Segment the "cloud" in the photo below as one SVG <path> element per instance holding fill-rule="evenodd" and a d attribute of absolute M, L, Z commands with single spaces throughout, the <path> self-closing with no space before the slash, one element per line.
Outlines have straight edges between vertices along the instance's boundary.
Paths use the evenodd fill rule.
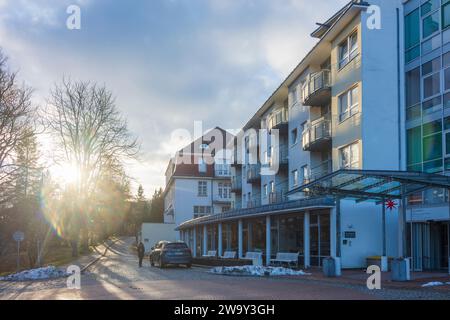
<path fill-rule="evenodd" d="M 130 4 L 112 0 L 80 1 L 62 0 L 57 2 L 48 0 L 0 0 L 0 44 L 9 56 L 13 68 L 20 70 L 20 78 L 35 89 L 35 100 L 43 105 L 50 88 L 64 76 L 98 82 L 107 86 L 116 97 L 117 105 L 128 120 L 130 129 L 141 138 L 143 153 L 141 161 L 130 165 L 130 171 L 149 193 L 158 186 L 163 186 L 165 168 L 170 157 L 178 148 L 169 135 L 178 128 L 193 130 L 194 120 L 203 120 L 205 129 L 219 125 L 227 129 L 238 129 L 249 119 L 316 41 L 308 36 L 317 22 L 325 20 L 348 1 L 316 0 L 312 6 L 309 0 L 286 0 L 282 1 L 264 0 L 197 0 L 148 1 L 137 0 Z M 82 8 L 82 30 L 70 31 L 65 28 L 66 7 L 77 2 Z"/>

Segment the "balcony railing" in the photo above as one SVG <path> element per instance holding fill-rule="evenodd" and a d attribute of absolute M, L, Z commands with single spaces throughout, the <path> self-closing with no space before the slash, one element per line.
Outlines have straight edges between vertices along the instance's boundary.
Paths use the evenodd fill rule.
<path fill-rule="evenodd" d="M 321 71 L 310 75 L 305 83 L 302 88 L 302 101 L 303 105 L 312 106 L 320 106 L 328 103 L 331 98 L 331 71 L 325 69 Z"/>
<path fill-rule="evenodd" d="M 272 115 L 271 114 L 267 120 L 267 127 L 269 130 L 276 129 L 281 130 L 286 129 L 285 131 L 287 130 L 288 126 L 288 120 L 289 122 L 288 116 L 288 112 L 287 108 L 283 108 L 277 111 L 275 111 Z"/>
<path fill-rule="evenodd" d="M 320 151 L 323 147 L 324 149 L 324 145 L 331 141 L 331 121 L 329 117 L 324 117 L 311 123 L 306 127 L 302 137 L 302 145 L 304 151 Z"/>
<path fill-rule="evenodd" d="M 216 194 L 213 198 L 213 202 L 216 203 L 231 203 L 232 197 L 231 199 L 231 194 L 227 195 L 229 196 L 223 196 Z"/>
<path fill-rule="evenodd" d="M 261 206 L 261 199 L 253 199 L 249 201 L 247 201 L 247 206 L 248 210 L 250 208 L 257 208 Z"/>
<path fill-rule="evenodd" d="M 260 165 L 251 164 L 253 165 L 247 165 L 247 173 L 246 175 L 248 184 L 249 183 L 256 183 L 260 182 L 261 178 L 261 173 L 260 175 L 261 170 Z"/>

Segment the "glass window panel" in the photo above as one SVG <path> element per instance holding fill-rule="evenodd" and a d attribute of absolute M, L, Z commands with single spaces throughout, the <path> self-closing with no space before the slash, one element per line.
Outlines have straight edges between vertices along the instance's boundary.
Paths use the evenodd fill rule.
<path fill-rule="evenodd" d="M 438 8 L 440 4 L 440 0 L 431 0 L 425 3 L 421 6 L 421 12 L 422 16 L 423 16 L 429 13 Z"/>
<path fill-rule="evenodd" d="M 426 136 L 438 133 L 442 131 L 442 122 L 441 120 L 437 120 L 437 121 L 430 122 L 423 125 L 423 135 Z"/>
<path fill-rule="evenodd" d="M 419 9 L 416 9 L 416 10 L 409 14 L 405 17 L 405 49 L 409 49 L 419 44 L 420 40 L 420 22 Z"/>
<path fill-rule="evenodd" d="M 441 61 L 439 56 L 438 58 L 437 58 L 422 65 L 422 76 L 428 75 L 428 74 L 436 72 L 440 70 L 441 68 Z"/>
<path fill-rule="evenodd" d="M 442 172 L 443 170 L 443 168 L 442 159 L 440 159 L 433 161 L 425 162 L 423 166 L 423 171 L 427 173 L 435 173 Z"/>
<path fill-rule="evenodd" d="M 435 95 L 440 93 L 440 73 L 437 73 L 432 75 L 425 78 L 424 79 L 424 98 L 427 98 Z"/>
<path fill-rule="evenodd" d="M 444 130 L 449 130 L 450 128 L 450 117 L 448 117 L 444 119 Z"/>
<path fill-rule="evenodd" d="M 444 99 L 443 104 L 444 108 L 450 108 L 450 93 L 448 93 L 444 95 Z"/>
<path fill-rule="evenodd" d="M 412 61 L 420 56 L 420 47 L 419 45 L 411 49 L 406 51 L 405 55 L 406 63 L 408 63 Z M 449 32 L 449 36 L 450 38 L 450 34 Z M 450 42 L 450 39 L 449 40 Z"/>
<path fill-rule="evenodd" d="M 429 114 L 433 113 L 442 109 L 442 107 L 441 96 L 434 98 L 423 103 L 423 113 L 425 114 Z"/>
<path fill-rule="evenodd" d="M 425 54 L 430 52 L 440 47 L 441 45 L 441 38 L 440 34 L 439 34 L 422 43 L 422 54 Z"/>
<path fill-rule="evenodd" d="M 437 159 L 442 158 L 442 134 L 438 134 L 430 136 L 424 138 L 423 141 L 423 157 L 424 161 L 433 160 Z"/>
<path fill-rule="evenodd" d="M 423 162 L 422 161 L 422 149 L 421 151 L 422 145 L 422 140 L 421 127 L 417 127 L 407 131 L 407 140 L 408 150 L 407 154 L 408 160 L 408 165 L 412 165 Z"/>
<path fill-rule="evenodd" d="M 407 106 L 410 106 L 415 105 L 420 102 L 421 99 L 420 94 L 421 85 L 420 80 L 420 68 L 416 68 L 416 69 L 410 71 L 406 73 L 406 100 Z"/>
<path fill-rule="evenodd" d="M 444 72 L 444 90 L 449 90 L 450 88 L 450 68 L 447 68 Z"/>
<path fill-rule="evenodd" d="M 450 155 L 450 132 L 448 132 L 445 134 L 445 138 L 446 150 L 445 149 L 446 156 Z"/>
<path fill-rule="evenodd" d="M 428 37 L 439 30 L 440 22 L 439 24 L 440 16 L 439 12 L 437 12 L 423 19 L 423 38 L 427 38 Z"/>
<path fill-rule="evenodd" d="M 421 118 L 421 106 L 419 103 L 418 105 L 411 107 L 407 109 L 407 120 L 409 121 Z"/>
<path fill-rule="evenodd" d="M 444 54 L 443 57 L 443 67 L 447 67 L 450 66 L 450 52 L 448 52 Z"/>
<path fill-rule="evenodd" d="M 450 4 L 447 4 L 442 7 L 442 11 L 443 29 L 448 28 L 446 27 L 450 26 Z"/>

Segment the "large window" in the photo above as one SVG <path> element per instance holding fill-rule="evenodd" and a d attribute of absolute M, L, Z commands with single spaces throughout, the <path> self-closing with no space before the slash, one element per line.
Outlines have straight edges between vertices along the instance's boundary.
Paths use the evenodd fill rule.
<path fill-rule="evenodd" d="M 420 84 L 420 68 L 416 68 L 416 69 L 410 71 L 406 73 L 406 99 L 407 107 L 409 107 L 417 104 L 420 103 L 421 99 L 420 92 L 421 85 Z"/>
<path fill-rule="evenodd" d="M 408 160 L 408 171 L 422 171 L 422 133 L 420 125 L 419 127 L 413 128 L 407 131 L 407 140 L 408 150 L 407 154 Z"/>
<path fill-rule="evenodd" d="M 436 32 L 440 30 L 440 15 L 439 11 L 437 11 L 425 17 L 422 21 L 422 26 L 423 38 L 427 38 Z"/>
<path fill-rule="evenodd" d="M 419 9 L 416 10 L 409 14 L 405 18 L 405 38 L 406 60 L 407 63 L 417 58 L 420 54 L 420 18 Z"/>
<path fill-rule="evenodd" d="M 443 167 L 442 158 L 443 151 L 442 138 L 442 120 L 437 120 L 423 125 L 423 152 L 424 170 L 425 172 L 434 173 L 442 171 Z"/>
<path fill-rule="evenodd" d="M 442 28 L 444 29 L 450 26 L 450 0 L 444 0 L 443 2 L 444 4 L 442 8 Z"/>
<path fill-rule="evenodd" d="M 294 186 L 298 186 L 299 184 L 299 177 L 298 170 L 294 170 L 293 172 L 292 170 L 292 178 L 293 184 Z"/>
<path fill-rule="evenodd" d="M 423 89 L 424 99 L 434 96 L 440 93 L 441 90 L 440 85 L 440 72 L 437 72 L 433 74 L 423 78 Z"/>
<path fill-rule="evenodd" d="M 355 114 L 359 111 L 359 89 L 358 85 L 339 96 L 339 104 L 340 120 L 341 122 L 347 119 Z"/>
<path fill-rule="evenodd" d="M 339 68 L 343 67 L 347 64 L 354 58 L 358 55 L 358 34 L 359 33 L 355 32 L 352 34 L 344 41 L 339 45 Z"/>
<path fill-rule="evenodd" d="M 340 158 L 341 168 L 344 169 L 358 169 L 359 167 L 359 163 L 360 159 L 359 154 L 359 143 L 357 142 L 340 149 Z"/>

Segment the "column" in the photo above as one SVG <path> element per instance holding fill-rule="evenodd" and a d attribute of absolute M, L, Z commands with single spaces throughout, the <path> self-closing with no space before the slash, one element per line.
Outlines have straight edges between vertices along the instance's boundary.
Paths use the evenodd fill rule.
<path fill-rule="evenodd" d="M 207 255 L 208 247 L 207 242 L 208 244 L 208 242 L 207 225 L 204 225 L 203 228 L 203 246 L 202 255 L 206 256 Z"/>
<path fill-rule="evenodd" d="M 387 237 L 386 230 L 386 199 L 383 198 L 382 201 L 382 246 L 381 267 L 381 271 L 386 272 L 388 271 L 388 261 L 387 254 L 386 235 Z"/>
<path fill-rule="evenodd" d="M 340 197 L 336 197 L 336 234 L 335 232 L 336 238 L 336 254 L 335 258 L 336 276 L 341 276 L 341 258 L 342 254 L 341 249 L 341 242 L 342 244 L 341 237 L 341 199 Z"/>
<path fill-rule="evenodd" d="M 197 257 L 197 231 L 195 226 L 192 230 L 193 234 L 193 246 L 192 251 L 193 257 Z"/>
<path fill-rule="evenodd" d="M 218 251 L 218 255 L 220 258 L 223 254 L 222 237 L 222 223 L 219 223 L 218 226 L 218 247 L 217 245 Z"/>
<path fill-rule="evenodd" d="M 398 257 L 401 258 L 405 258 L 406 252 L 406 201 L 406 197 L 403 196 L 401 200 L 401 207 L 399 211 L 398 222 Z M 402 196 L 404 193 L 404 189 L 406 188 L 402 187 Z"/>
<path fill-rule="evenodd" d="M 271 262 L 271 216 L 266 216 L 266 265 L 269 266 Z"/>
<path fill-rule="evenodd" d="M 450 275 L 450 188 L 448 191 L 449 210 L 449 219 L 447 225 L 447 236 L 448 244 L 447 242 L 448 250 L 448 272 Z"/>
<path fill-rule="evenodd" d="M 240 220 L 238 222 L 238 256 L 241 260 L 243 257 L 243 222 L 244 221 Z"/>
<path fill-rule="evenodd" d="M 310 213 L 311 212 L 307 211 L 304 216 L 304 266 L 307 270 L 310 266 Z"/>

